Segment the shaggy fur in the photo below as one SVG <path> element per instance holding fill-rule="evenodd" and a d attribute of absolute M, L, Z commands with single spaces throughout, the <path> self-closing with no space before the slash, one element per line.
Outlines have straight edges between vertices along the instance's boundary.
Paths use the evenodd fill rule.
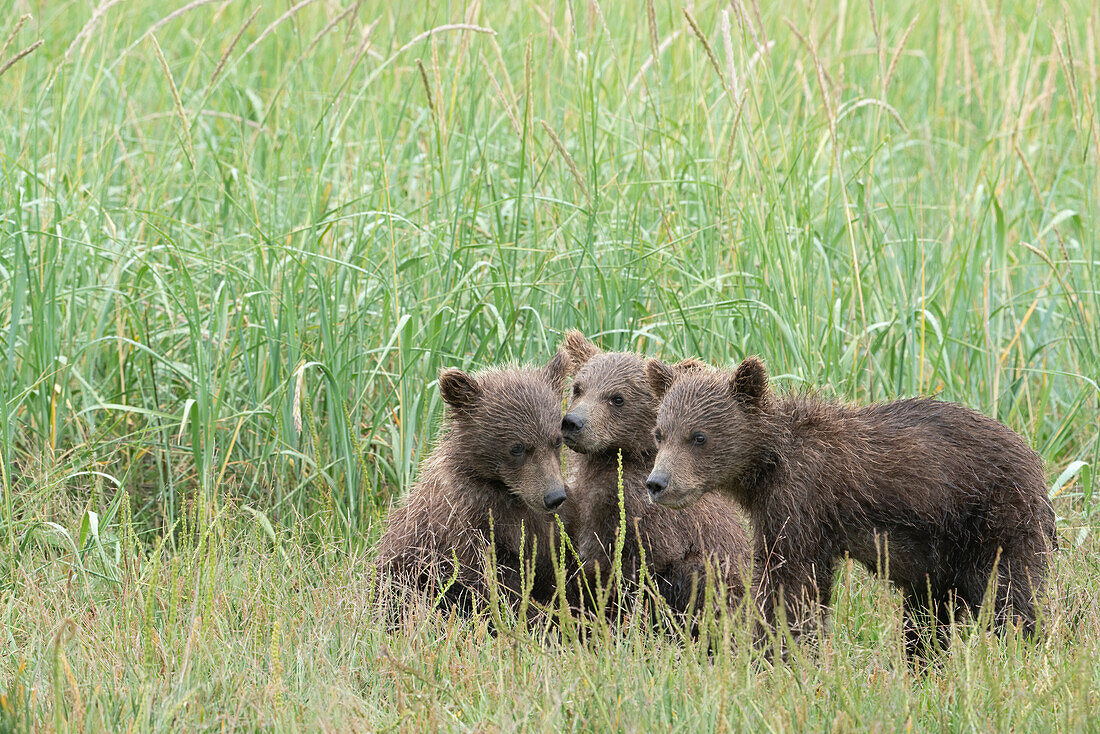
<path fill-rule="evenodd" d="M 549 546 L 556 535 L 556 524 L 549 506 L 560 501 L 564 488 L 561 470 L 561 396 L 569 358 L 561 351 L 542 369 L 493 370 L 473 376 L 452 368 L 440 374 L 440 391 L 451 412 L 437 446 L 422 468 L 421 477 L 402 503 L 392 509 L 378 549 L 377 564 L 387 580 L 433 598 L 444 590 L 443 603 L 468 612 L 475 598 L 487 599 L 486 553 L 495 553 L 501 589 L 514 600 L 522 593 L 521 568 L 533 568 L 531 599 L 547 602 L 556 588 Z M 445 586 L 453 576 L 456 583 Z"/>
<path fill-rule="evenodd" d="M 644 485 L 655 455 L 653 432 L 658 402 L 648 387 L 644 358 L 630 353 L 604 353 L 577 331 L 567 334 L 564 346 L 576 369 L 568 411 L 562 422 L 564 440 L 570 449 L 567 485 L 571 500 L 563 518 L 591 583 L 598 569 L 601 580 L 608 580 L 620 519 L 618 496 L 618 452 L 622 452 L 623 488 L 626 516 L 626 534 L 623 553 L 624 578 L 635 583 L 638 578 L 641 553 L 644 549 L 647 570 L 674 611 L 694 612 L 702 600 L 708 565 L 727 588 L 731 605 L 737 605 L 743 594 L 742 574 L 746 573 L 752 555 L 739 508 L 730 498 L 712 494 L 686 513 L 651 503 Z M 700 363 L 682 363 L 676 368 L 686 371 L 700 367 Z"/>
<path fill-rule="evenodd" d="M 922 397 L 856 408 L 800 396 L 777 397 L 769 391 L 766 370 L 757 358 L 748 358 L 733 374 L 712 372 L 681 376 L 656 360 L 647 364 L 651 387 L 663 397 L 657 417 L 658 454 L 647 485 L 659 503 L 680 508 L 714 491 L 736 498 L 748 511 L 754 530 L 754 590 L 766 620 L 772 623 L 780 597 L 795 632 L 813 621 L 819 604 L 829 604 L 837 561 L 847 555 L 897 584 L 903 592 L 908 650 L 912 655 L 925 644 L 921 630 L 932 622 L 942 639 L 951 616 L 979 607 L 993 578 L 994 619 L 1001 628 L 1011 618 L 1031 634 L 1036 622 L 1034 596 L 1044 588 L 1051 552 L 1056 546 L 1054 510 L 1046 492 L 1041 461 L 1022 438 L 1002 424 L 960 405 Z"/>

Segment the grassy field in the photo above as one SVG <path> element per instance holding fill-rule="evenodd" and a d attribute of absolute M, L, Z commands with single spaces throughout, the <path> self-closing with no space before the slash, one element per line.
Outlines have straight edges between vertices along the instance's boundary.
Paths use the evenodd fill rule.
<path fill-rule="evenodd" d="M 1092 3 L 895 2 L 798 4 L 556 1 L 416 4 L 345 0 L 13 1 L 0 26 L 0 730 L 362 729 L 587 730 L 1097 730 L 1100 726 L 1100 547 L 1094 494 L 1100 451 L 1100 185 L 1100 14 Z M 1062 539 L 1038 643 L 966 631 L 933 669 L 916 674 L 902 662 L 899 596 L 855 570 L 839 588 L 834 622 L 817 647 L 773 668 L 741 646 L 714 654 L 631 623 L 582 643 L 509 626 L 421 615 L 390 633 L 372 611 L 371 549 L 391 500 L 411 486 L 442 415 L 434 377 L 439 368 L 546 359 L 566 328 L 580 328 L 605 346 L 728 364 L 751 352 L 764 355 L 779 384 L 860 401 L 929 393 L 971 405 L 1022 432 L 1045 460 Z"/>

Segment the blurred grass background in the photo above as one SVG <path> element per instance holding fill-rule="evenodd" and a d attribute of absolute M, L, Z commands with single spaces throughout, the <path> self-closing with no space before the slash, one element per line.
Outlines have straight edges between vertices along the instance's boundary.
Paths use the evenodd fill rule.
<path fill-rule="evenodd" d="M 843 3 L 792 7 L 700 2 L 383 3 L 371 1 L 15 2 L 0 20 L 0 554 L 0 726 L 24 727 L 379 726 L 464 728 L 481 717 L 497 727 L 710 727 L 766 722 L 778 729 L 879 723 L 888 728 L 976 728 L 996 711 L 1003 726 L 1095 726 L 1097 691 L 1093 470 L 1100 458 L 1100 303 L 1097 10 L 1091 3 Z M 837 648 L 817 659 L 764 673 L 738 656 L 720 673 L 641 631 L 568 653 L 583 679 L 560 682 L 556 654 L 455 621 L 393 637 L 353 615 L 370 588 L 361 573 L 390 501 L 410 487 L 442 414 L 434 378 L 439 367 L 545 359 L 574 326 L 609 347 L 730 364 L 749 352 L 763 355 L 781 385 L 862 401 L 930 393 L 971 405 L 1022 432 L 1045 459 L 1065 542 L 1051 601 L 1054 634 L 1043 652 L 979 638 L 953 652 L 935 681 L 886 664 L 897 621 L 880 613 L 889 591 L 861 580 L 838 601 Z M 604 679 L 637 718 L 613 718 Z"/>

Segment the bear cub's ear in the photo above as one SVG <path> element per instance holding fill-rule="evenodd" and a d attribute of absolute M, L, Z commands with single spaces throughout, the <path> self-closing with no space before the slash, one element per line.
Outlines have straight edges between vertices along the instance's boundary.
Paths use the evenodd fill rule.
<path fill-rule="evenodd" d="M 651 358 L 646 361 L 646 373 L 647 379 L 651 392 L 657 400 L 661 400 L 678 376 L 676 370 L 658 359 Z"/>
<path fill-rule="evenodd" d="M 601 350 L 589 340 L 578 330 L 573 329 L 566 333 L 563 346 L 572 362 L 572 371 L 576 372 Z"/>
<path fill-rule="evenodd" d="M 542 375 L 554 390 L 560 393 L 564 386 L 565 381 L 572 367 L 572 361 L 569 354 L 560 347 L 554 356 L 541 370 Z"/>
<path fill-rule="evenodd" d="M 448 368 L 440 372 L 438 382 L 441 395 L 446 403 L 457 412 L 469 411 L 475 406 L 482 396 L 482 390 L 475 378 L 463 371 L 456 368 Z"/>
<path fill-rule="evenodd" d="M 768 392 L 768 378 L 764 363 L 757 357 L 751 356 L 744 359 L 738 367 L 730 381 L 730 393 L 736 399 L 751 407 L 762 407 L 766 404 Z"/>

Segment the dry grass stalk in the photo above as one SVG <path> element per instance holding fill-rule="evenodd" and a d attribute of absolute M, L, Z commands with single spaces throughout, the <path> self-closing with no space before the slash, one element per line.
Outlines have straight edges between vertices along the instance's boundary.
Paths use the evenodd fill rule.
<path fill-rule="evenodd" d="M 148 28 L 132 43 L 121 53 L 116 61 L 116 63 L 132 49 L 136 47 L 139 43 L 152 34 L 158 29 L 178 17 L 198 7 L 216 2 L 218 0 L 194 0 L 184 6 L 179 8 L 160 19 Z"/>
<path fill-rule="evenodd" d="M 431 83 L 429 80 L 426 69 L 421 59 L 417 58 L 416 63 L 422 82 L 426 92 L 428 109 L 433 117 L 438 119 L 436 107 Z"/>
<path fill-rule="evenodd" d="M 2 77 L 14 64 L 34 51 L 44 43 L 44 42 L 41 38 L 29 46 L 20 51 L 0 67 L 0 77 Z"/>
<path fill-rule="evenodd" d="M 530 121 L 532 112 L 531 107 L 531 101 L 533 97 L 533 67 L 532 63 L 533 53 L 533 41 L 529 37 L 525 50 L 524 73 L 524 127 L 527 128 Z"/>
<path fill-rule="evenodd" d="M 432 77 L 434 84 L 437 120 L 442 124 L 444 115 L 444 102 L 443 97 L 444 93 L 440 71 L 441 66 L 439 62 L 439 44 L 433 43 L 428 44 L 431 56 L 431 67 Z M 462 34 L 459 38 L 469 38 L 468 34 Z M 459 64 L 455 63 L 456 69 Z"/>
<path fill-rule="evenodd" d="M 650 66 L 656 63 L 660 56 L 682 33 L 681 29 L 677 29 L 670 34 L 655 50 L 655 55 L 651 55 L 641 66 L 627 87 L 627 94 L 632 93 L 637 84 L 643 79 Z"/>
<path fill-rule="evenodd" d="M 684 8 L 682 12 L 693 32 L 696 36 L 703 46 L 708 59 L 716 72 L 721 83 L 724 89 L 732 100 L 734 97 L 733 92 L 727 79 L 708 40 L 701 30 L 696 20 L 688 8 Z"/>
<path fill-rule="evenodd" d="M 651 52 L 651 57 L 660 71 L 659 52 L 659 39 L 655 9 L 653 0 L 646 0 L 647 23 L 648 27 Z"/>
<path fill-rule="evenodd" d="M 736 70 L 734 50 L 732 41 L 730 17 L 728 9 L 723 9 L 720 14 L 720 30 L 722 37 L 727 66 L 726 71 L 729 85 L 735 96 L 740 96 L 741 92 L 740 84 Z"/>
<path fill-rule="evenodd" d="M 495 35 L 497 32 L 490 28 L 466 23 L 455 23 L 442 25 L 423 32 L 415 36 L 403 45 L 389 57 L 386 62 L 391 61 L 402 53 L 423 40 L 437 33 L 455 30 L 462 30 Z"/>
<path fill-rule="evenodd" d="M 251 24 L 261 9 L 261 6 L 257 6 L 242 25 L 221 56 L 207 84 L 207 91 L 211 88 L 223 69 L 232 51 L 243 35 L 246 30 Z"/>
<path fill-rule="evenodd" d="M 548 36 L 560 47 L 563 53 L 568 53 L 568 48 L 565 41 L 554 26 L 552 18 L 543 8 L 536 4 L 532 6 L 542 21 L 546 24 Z"/>
<path fill-rule="evenodd" d="M 304 374 L 305 364 L 303 360 L 296 369 L 294 390 L 292 401 L 292 420 L 296 437 L 300 436 L 303 428 L 301 403 L 304 384 Z"/>
<path fill-rule="evenodd" d="M 592 198 L 587 186 L 577 164 L 555 132 L 545 120 L 540 120 L 540 124 L 550 137 L 554 146 L 565 161 L 580 188 L 590 203 Z"/>
<path fill-rule="evenodd" d="M 611 51 L 612 57 L 617 59 L 618 56 L 611 32 L 598 0 L 590 0 L 590 6 L 595 16 L 600 23 Z"/>
<path fill-rule="evenodd" d="M 875 0 L 868 0 L 869 11 L 873 33 L 876 43 L 876 55 L 878 59 L 881 71 L 883 61 L 884 47 L 881 28 L 875 6 Z"/>
<path fill-rule="evenodd" d="M 182 128 L 188 157 L 192 163 L 194 159 L 193 145 L 190 132 L 190 123 L 185 113 L 179 92 L 155 34 L 150 34 L 149 37 L 152 42 L 158 61 L 166 77 L 175 106 L 177 115 Z"/>
<path fill-rule="evenodd" d="M 110 8 L 122 1 L 120 0 L 104 0 L 93 12 L 92 16 L 85 24 L 73 39 L 62 56 L 62 63 L 68 61 L 70 55 L 77 45 L 91 35 L 91 32 Z"/>
<path fill-rule="evenodd" d="M 9 35 L 0 48 L 0 58 L 2 58 L 22 28 L 32 17 L 32 15 L 28 13 L 19 17 Z"/>
<path fill-rule="evenodd" d="M 883 98 L 885 99 L 894 75 L 897 65 L 906 43 L 916 24 L 918 17 L 914 16 L 902 36 L 892 55 L 889 66 L 886 73 L 883 86 Z"/>
<path fill-rule="evenodd" d="M 348 67 L 348 71 L 344 78 L 339 85 L 340 90 L 333 104 L 333 108 L 338 109 L 347 90 L 351 77 L 363 55 L 367 52 L 374 30 L 382 18 L 380 16 L 367 26 L 361 33 L 361 39 L 351 62 Z"/>
<path fill-rule="evenodd" d="M 1033 170 L 1019 145 L 1018 141 L 1014 135 L 1012 143 L 1015 152 L 1022 164 L 1027 175 L 1037 201 L 1043 203 L 1044 199 L 1043 194 Z"/>
<path fill-rule="evenodd" d="M 489 37 L 489 42 L 493 49 L 495 54 L 496 60 L 503 77 L 503 87 L 507 92 L 507 97 L 514 104 L 518 97 L 515 89 L 508 72 L 508 67 L 504 60 L 502 51 L 494 34 Z"/>
<path fill-rule="evenodd" d="M 247 55 L 272 33 L 274 32 L 277 27 L 290 18 L 303 8 L 317 1 L 315 0 L 303 0 L 287 10 L 274 21 L 265 28 L 253 43 L 248 46 L 242 54 L 242 57 Z"/>
<path fill-rule="evenodd" d="M 310 55 L 322 38 L 325 36 L 342 21 L 359 8 L 362 0 L 358 0 L 339 13 L 314 36 L 303 55 L 307 57 Z"/>
<path fill-rule="evenodd" d="M 500 103 L 514 131 L 518 135 L 522 135 L 522 128 L 515 110 L 512 103 L 505 92 L 485 57 L 482 55 L 482 63 L 488 75 L 496 97 Z"/>
<path fill-rule="evenodd" d="M 460 36 L 457 49 L 452 46 L 448 65 L 452 71 L 452 89 L 459 89 L 459 79 L 463 61 L 467 59 L 473 36 L 466 34 Z M 480 0 L 474 0 L 467 9 L 464 18 L 464 22 L 473 24 L 482 10 Z M 452 94 L 452 105 L 456 95 Z"/>

